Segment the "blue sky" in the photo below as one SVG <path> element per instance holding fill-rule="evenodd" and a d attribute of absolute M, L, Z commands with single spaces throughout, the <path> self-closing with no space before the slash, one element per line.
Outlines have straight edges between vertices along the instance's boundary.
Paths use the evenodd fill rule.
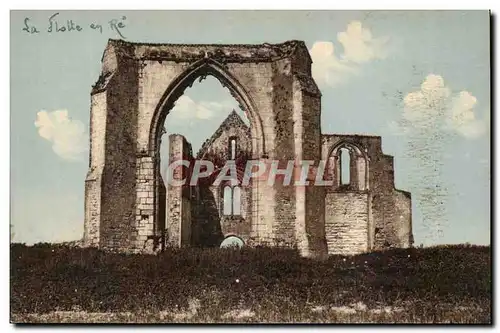
<path fill-rule="evenodd" d="M 15 241 L 30 243 L 79 239 L 83 231 L 84 181 L 88 165 L 88 131 L 91 87 L 98 78 L 101 67 L 100 60 L 108 38 L 121 38 L 108 22 L 118 18 L 126 26 L 119 31 L 129 41 L 184 43 L 271 43 L 294 39 L 305 40 L 313 59 L 313 74 L 322 92 L 322 133 L 362 133 L 382 136 L 384 152 L 395 156 L 396 187 L 412 192 L 415 244 L 462 243 L 490 244 L 490 119 L 489 16 L 488 11 L 417 11 L 413 12 L 391 11 L 236 12 L 146 12 L 104 11 L 60 12 L 56 19 L 60 28 L 69 19 L 82 27 L 82 31 L 48 32 L 49 19 L 55 12 L 11 12 L 11 221 Z M 234 98 L 214 78 L 210 77 L 185 91 L 166 121 L 167 132 L 185 134 L 196 151 L 234 107 L 239 112 Z M 29 33 L 23 30 L 26 18 L 30 30 L 36 27 L 39 33 Z M 102 32 L 88 28 L 93 23 L 102 25 Z"/>

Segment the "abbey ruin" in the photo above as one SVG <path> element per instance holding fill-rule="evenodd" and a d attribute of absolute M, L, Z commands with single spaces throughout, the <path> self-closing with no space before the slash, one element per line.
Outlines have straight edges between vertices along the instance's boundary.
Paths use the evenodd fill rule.
<path fill-rule="evenodd" d="M 382 153 L 381 136 L 322 134 L 321 129 L 321 93 L 311 75 L 312 60 L 303 41 L 289 41 L 279 44 L 238 45 L 158 44 L 133 43 L 110 39 L 102 57 L 102 73 L 91 91 L 90 154 L 89 170 L 85 183 L 85 212 L 84 241 L 86 245 L 115 251 L 156 252 L 168 247 L 201 246 L 219 246 L 224 239 L 231 236 L 239 237 L 247 246 L 279 246 L 296 248 L 305 257 L 323 257 L 329 254 L 351 254 L 393 247 L 408 247 L 413 243 L 410 193 L 395 189 L 393 157 Z M 332 186 L 296 185 L 288 186 L 278 183 L 271 184 L 265 179 L 255 178 L 246 186 L 225 182 L 215 186 L 211 177 L 196 185 L 174 186 L 166 184 L 160 173 L 160 158 L 159 149 L 164 125 L 175 102 L 194 81 L 209 75 L 216 77 L 232 94 L 250 121 L 248 127 L 234 111 L 196 153 L 192 151 L 190 143 L 182 135 L 169 134 L 169 161 L 208 159 L 219 165 L 228 161 L 244 164 L 246 160 L 273 161 L 312 161 L 312 173 L 320 167 L 320 161 L 326 161 L 325 178 L 332 181 Z M 342 159 L 348 159 L 349 179 L 342 179 Z M 187 170 L 181 169 L 181 178 Z"/>

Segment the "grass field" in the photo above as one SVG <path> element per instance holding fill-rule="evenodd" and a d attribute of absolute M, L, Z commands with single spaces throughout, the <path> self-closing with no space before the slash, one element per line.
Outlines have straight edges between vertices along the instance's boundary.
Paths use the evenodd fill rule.
<path fill-rule="evenodd" d="M 11 322 L 29 322 L 132 322 L 149 323 L 164 322 L 213 323 L 234 322 L 267 323 L 474 323 L 491 324 L 491 266 L 490 247 L 470 246 L 456 246 L 404 249 L 352 256 L 331 256 L 327 261 L 318 261 L 302 258 L 293 251 L 267 248 L 234 250 L 226 249 L 172 249 L 158 255 L 134 255 L 106 253 L 95 249 L 84 249 L 42 244 L 30 247 L 14 243 L 11 247 Z"/>

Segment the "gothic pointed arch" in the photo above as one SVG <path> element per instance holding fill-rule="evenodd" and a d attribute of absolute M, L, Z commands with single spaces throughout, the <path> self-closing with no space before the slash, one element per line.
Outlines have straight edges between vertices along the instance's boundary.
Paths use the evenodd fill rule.
<path fill-rule="evenodd" d="M 369 158 L 363 148 L 356 144 L 345 140 L 342 140 L 330 148 L 328 156 L 328 168 L 333 175 L 336 181 L 334 183 L 334 188 L 339 189 L 361 190 L 361 191 L 369 189 Z M 349 180 L 347 184 L 342 182 L 342 173 L 341 152 L 346 149 L 349 153 Z"/>
<path fill-rule="evenodd" d="M 167 116 L 177 100 L 184 92 L 186 88 L 191 86 L 198 77 L 202 81 L 206 76 L 211 75 L 218 79 L 223 86 L 228 88 L 231 94 L 237 101 L 247 116 L 251 125 L 251 133 L 255 140 L 255 147 L 252 147 L 253 153 L 259 157 L 266 154 L 262 121 L 253 100 L 245 89 L 223 64 L 209 57 L 205 57 L 195 62 L 174 79 L 161 98 L 154 112 L 149 137 L 149 150 L 154 153 L 159 149 L 159 131 Z"/>
<path fill-rule="evenodd" d="M 368 158 L 368 157 L 362 148 L 358 145 L 347 140 L 341 140 L 341 141 L 331 147 L 329 151 L 328 156 L 336 155 L 341 148 L 345 148 L 354 152 L 356 155 L 361 156 Z"/>

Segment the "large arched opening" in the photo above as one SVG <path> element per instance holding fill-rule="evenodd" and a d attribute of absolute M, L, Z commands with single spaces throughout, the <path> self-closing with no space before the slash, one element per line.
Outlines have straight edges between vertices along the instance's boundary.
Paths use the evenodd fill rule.
<path fill-rule="evenodd" d="M 221 65 L 210 59 L 203 59 L 189 68 L 175 79 L 166 91 L 154 113 L 151 125 L 149 148 L 155 157 L 154 170 L 155 208 L 156 233 L 162 235 L 167 246 L 177 244 L 177 240 L 171 240 L 170 228 L 180 228 L 180 241 L 183 245 L 200 246 L 219 246 L 223 238 L 221 223 L 226 223 L 228 218 L 224 213 L 224 196 L 219 187 L 213 187 L 208 184 L 191 186 L 185 186 L 180 190 L 169 186 L 169 179 L 166 171 L 172 158 L 170 135 L 174 133 L 181 134 L 189 144 L 190 154 L 183 153 L 187 159 L 192 159 L 191 168 L 196 159 L 212 160 L 217 168 L 218 164 L 242 155 L 246 158 L 259 158 L 265 154 L 265 145 L 260 117 L 246 91 Z M 180 107 L 185 107 L 187 95 L 196 90 L 204 89 L 205 83 L 213 87 L 215 82 L 226 93 L 225 99 L 233 100 L 235 108 L 229 107 L 225 110 L 219 110 L 218 120 L 211 124 L 216 126 L 209 127 L 208 119 L 186 119 L 186 121 L 196 122 L 198 126 L 191 132 L 171 127 L 172 119 Z M 218 139 L 228 141 L 222 145 L 227 151 L 227 156 L 212 151 L 207 152 L 205 146 L 217 132 L 222 119 L 224 124 L 232 115 L 228 112 L 236 113 L 249 127 L 249 143 L 246 147 L 246 155 L 241 153 L 240 141 L 244 139 L 233 136 Z M 251 186 L 244 192 L 245 201 L 232 200 L 231 212 L 250 211 L 251 197 Z M 245 221 L 232 221 L 251 224 L 250 218 Z M 239 187 L 236 194 L 241 195 Z M 178 208 L 179 212 L 171 211 Z M 214 145 L 220 144 L 214 141 Z"/>

